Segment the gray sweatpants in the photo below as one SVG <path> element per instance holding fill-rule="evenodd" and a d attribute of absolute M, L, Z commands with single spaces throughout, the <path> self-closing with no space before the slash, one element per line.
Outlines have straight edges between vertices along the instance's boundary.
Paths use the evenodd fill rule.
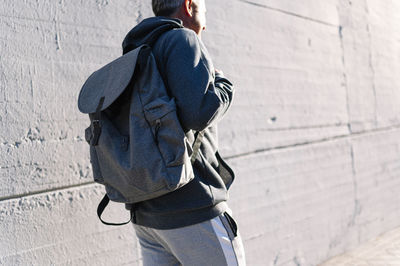
<path fill-rule="evenodd" d="M 198 224 L 180 228 L 165 230 L 160 230 L 133 224 L 141 247 L 141 252 L 144 266 L 176 265 L 193 266 L 199 265 L 204 266 L 231 266 L 235 265 L 242 266 L 246 265 L 243 245 L 235 223 L 229 214 L 225 213 L 215 218 Z"/>

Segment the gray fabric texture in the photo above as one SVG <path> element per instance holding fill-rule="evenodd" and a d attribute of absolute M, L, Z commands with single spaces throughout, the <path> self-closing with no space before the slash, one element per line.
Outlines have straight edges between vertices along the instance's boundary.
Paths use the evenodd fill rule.
<path fill-rule="evenodd" d="M 189 226 L 175 229 L 163 230 L 154 229 L 137 225 L 134 225 L 137 236 L 140 244 L 142 257 L 144 266 L 171 266 L 175 265 L 200 266 L 245 266 L 245 260 L 244 251 L 240 235 L 234 236 L 231 229 L 227 224 L 226 219 L 223 214 L 210 220 Z"/>
<path fill-rule="evenodd" d="M 185 28 L 177 28 L 164 33 L 155 43 L 152 50 L 160 73 L 166 86 L 169 95 L 175 99 L 178 117 L 189 142 L 193 144 L 194 136 L 192 130 L 199 131 L 204 129 L 204 136 L 200 147 L 200 151 L 193 162 L 194 179 L 183 187 L 165 195 L 126 207 L 133 208 L 135 214 L 135 223 L 141 225 L 158 229 L 171 229 L 199 223 L 213 218 L 225 211 L 228 194 L 228 190 L 234 179 L 234 173 L 221 157 L 218 152 L 217 124 L 225 115 L 232 103 L 234 91 L 232 83 L 221 74 L 216 74 L 214 67 L 207 50 L 201 41 L 193 31 Z M 167 24 L 175 23 L 182 25 L 180 20 L 161 17 L 153 17 L 144 20 L 129 32 L 123 42 L 124 54 L 150 40 L 158 30 Z"/>
<path fill-rule="evenodd" d="M 95 112 L 99 102 L 102 97 L 106 97 L 103 105 L 101 111 L 107 108 L 125 91 L 131 80 L 135 72 L 138 57 L 140 49 L 136 49 L 118 58 L 95 72 L 87 79 L 80 92 L 78 100 L 78 107 L 81 112 L 87 114 Z"/>

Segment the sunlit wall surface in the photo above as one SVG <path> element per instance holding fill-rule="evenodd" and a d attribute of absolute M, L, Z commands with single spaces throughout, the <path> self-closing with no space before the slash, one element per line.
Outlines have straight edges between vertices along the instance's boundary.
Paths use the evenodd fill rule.
<path fill-rule="evenodd" d="M 249 265 L 315 265 L 400 225 L 400 27 L 400 2 L 395 0 L 308 0 L 300 1 L 278 0 L 207 0 L 208 27 L 203 39 L 217 68 L 223 70 L 236 86 L 235 103 L 219 128 L 221 153 L 236 170 L 236 181 L 232 188 L 230 203 L 244 240 Z M 84 131 L 89 119 L 77 111 L 77 97 L 81 86 L 89 74 L 121 54 L 121 43 L 125 34 L 143 18 L 151 16 L 150 1 L 134 0 L 17 0 L 2 0 L 0 7 L 0 265 L 139 265 L 140 257 L 132 226 L 116 228 L 104 226 L 97 220 L 96 207 L 103 194 L 102 188 L 93 183 Z M 121 206 L 113 205 L 105 216 L 119 222 L 128 216 Z"/>

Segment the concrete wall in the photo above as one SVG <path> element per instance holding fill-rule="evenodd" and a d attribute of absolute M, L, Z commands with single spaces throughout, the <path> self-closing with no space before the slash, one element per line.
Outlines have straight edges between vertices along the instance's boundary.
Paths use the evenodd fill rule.
<path fill-rule="evenodd" d="M 220 126 L 220 150 L 236 170 L 237 178 L 231 192 L 231 206 L 239 223 L 249 265 L 315 265 L 400 225 L 400 123 L 400 45 L 400 2 L 393 0 L 310 0 L 300 1 L 278 0 L 208 0 L 208 29 L 203 38 L 217 66 L 235 82 L 237 90 L 235 102 L 229 114 Z M 0 4 L 0 161 L 0 265 L 137 265 L 141 261 L 132 227 L 110 228 L 99 223 L 94 210 L 104 191 L 93 183 L 83 131 L 89 120 L 77 111 L 76 102 L 80 87 L 90 73 L 120 54 L 120 44 L 125 33 L 140 20 L 151 15 L 150 1 L 132 0 L 63 0 L 55 1 L 33 0 L 3 0 Z M 106 215 L 117 220 L 127 218 L 127 214 L 120 205 L 113 205 Z"/>

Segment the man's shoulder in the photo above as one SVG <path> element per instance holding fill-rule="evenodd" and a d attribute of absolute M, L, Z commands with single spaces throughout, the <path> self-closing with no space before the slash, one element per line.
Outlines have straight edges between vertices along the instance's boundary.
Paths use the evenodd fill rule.
<path fill-rule="evenodd" d="M 157 59 L 163 62 L 169 61 L 170 62 L 178 65 L 185 61 L 187 65 L 198 65 L 200 61 L 204 64 L 208 71 L 210 76 L 213 76 L 214 69 L 212 61 L 209 55 L 207 50 L 202 42 L 194 31 L 190 29 L 184 28 L 177 28 L 169 31 L 165 33 L 160 37 L 159 41 L 156 45 L 155 54 Z"/>
<path fill-rule="evenodd" d="M 164 35 L 166 36 L 173 37 L 191 37 L 189 38 L 197 37 L 196 33 L 192 30 L 187 28 L 175 28 L 171 30 L 166 32 Z"/>
<path fill-rule="evenodd" d="M 169 45 L 167 44 L 183 46 L 188 45 L 192 46 L 195 45 L 195 46 L 199 45 L 199 40 L 195 32 L 192 30 L 185 28 L 176 28 L 167 32 L 161 36 L 160 41 L 164 43 L 164 45 Z"/>

